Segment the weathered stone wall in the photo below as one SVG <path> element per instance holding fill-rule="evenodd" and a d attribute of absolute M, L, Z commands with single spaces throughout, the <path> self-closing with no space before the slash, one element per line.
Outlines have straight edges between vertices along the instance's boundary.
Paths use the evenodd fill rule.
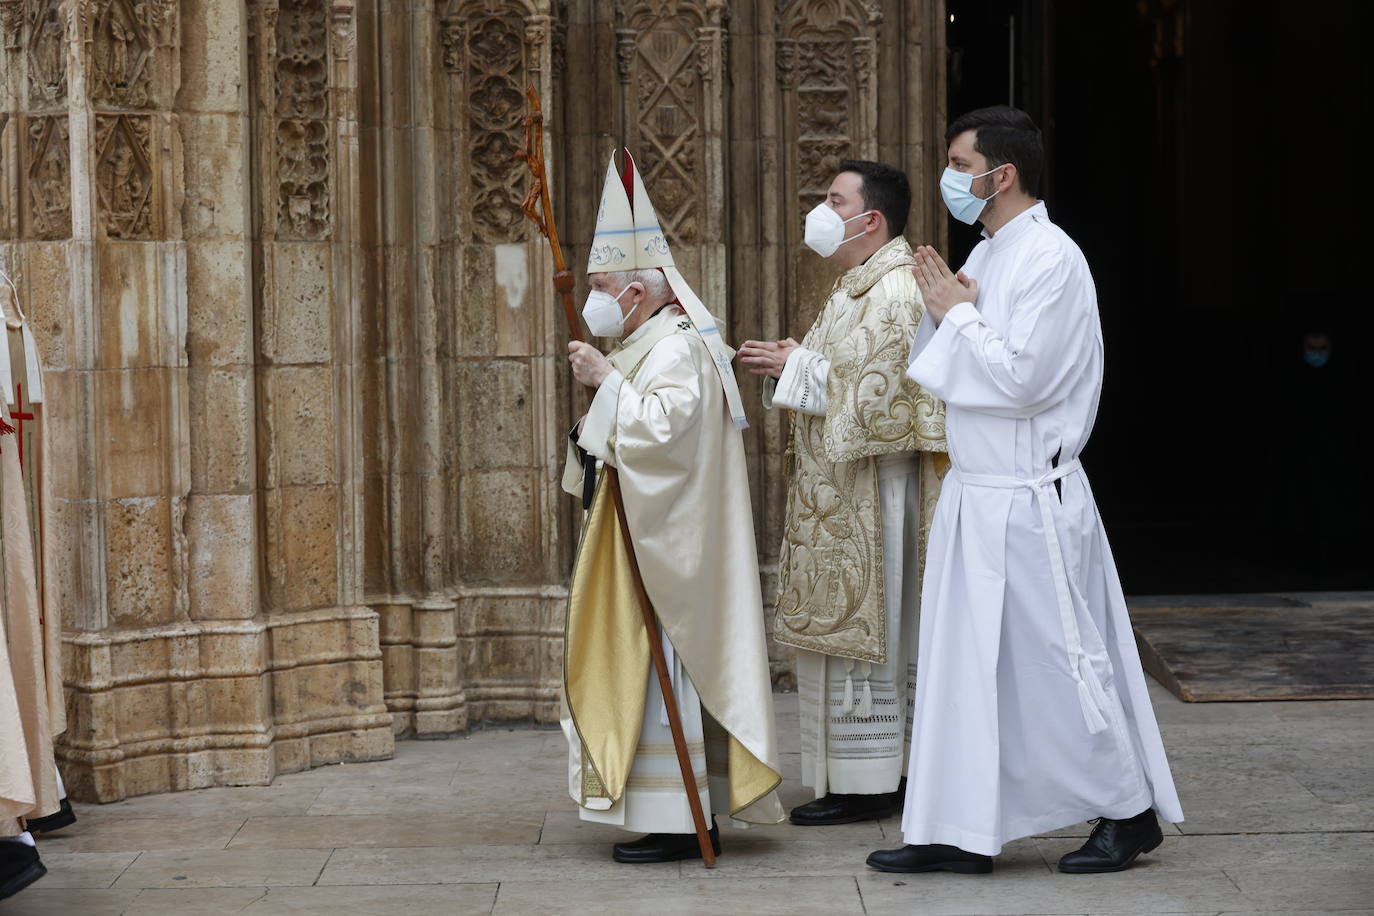
<path fill-rule="evenodd" d="M 623 142 L 635 152 L 684 273 L 738 338 L 802 333 L 833 277 L 800 243 L 801 215 L 818 200 L 839 157 L 870 156 L 906 166 L 919 193 L 908 236 L 936 240 L 942 224 L 935 195 L 943 92 L 942 3 L 934 0 L 293 0 L 0 0 L 0 261 L 18 277 L 47 365 L 71 727 L 60 752 L 72 792 L 93 799 L 215 784 L 267 782 L 279 771 L 390 754 L 394 735 L 449 735 L 479 721 L 557 719 L 564 585 L 575 537 L 573 504 L 556 487 L 572 405 L 546 249 L 518 213 L 527 182 L 517 159 L 525 85 L 539 88 L 549 117 L 547 154 L 570 264 L 582 266 L 609 150 Z M 764 565 L 774 563 L 780 525 L 784 420 L 758 409 L 757 385 L 746 381 L 756 520 Z"/>

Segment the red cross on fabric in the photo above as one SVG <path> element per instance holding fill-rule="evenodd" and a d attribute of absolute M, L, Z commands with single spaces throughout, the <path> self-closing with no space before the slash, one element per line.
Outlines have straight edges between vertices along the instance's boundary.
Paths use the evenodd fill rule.
<path fill-rule="evenodd" d="M 10 414 L 10 418 L 17 421 L 17 438 L 20 466 L 22 470 L 24 459 L 24 420 L 36 420 L 35 414 L 25 411 L 23 407 L 22 384 L 17 384 L 15 409 Z"/>

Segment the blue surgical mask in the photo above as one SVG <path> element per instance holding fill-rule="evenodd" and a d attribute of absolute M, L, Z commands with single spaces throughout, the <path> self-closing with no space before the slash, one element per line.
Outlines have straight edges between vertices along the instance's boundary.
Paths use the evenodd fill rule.
<path fill-rule="evenodd" d="M 944 171 L 940 183 L 940 188 L 943 199 L 952 216 L 963 223 L 971 225 L 977 221 L 988 201 L 999 192 L 995 192 L 986 199 L 977 197 L 971 190 L 972 181 L 1005 167 L 1005 163 L 978 175 L 972 175 L 947 167 Z"/>
<path fill-rule="evenodd" d="M 1329 351 L 1305 350 L 1303 355 L 1305 363 L 1314 368 L 1320 368 L 1326 365 L 1329 360 Z"/>

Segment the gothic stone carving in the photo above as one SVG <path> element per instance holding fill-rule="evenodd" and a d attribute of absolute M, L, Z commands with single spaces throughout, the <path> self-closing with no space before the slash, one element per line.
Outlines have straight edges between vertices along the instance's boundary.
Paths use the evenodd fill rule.
<path fill-rule="evenodd" d="M 625 28 L 619 30 L 617 45 L 619 74 L 630 86 L 630 105 L 627 121 L 637 132 L 634 145 L 646 183 L 653 191 L 658 216 L 671 237 L 688 243 L 701 241 L 705 144 L 703 83 L 714 79 L 714 66 L 721 66 L 721 3 L 680 0 L 645 0 L 630 5 L 624 14 Z"/>
<path fill-rule="evenodd" d="M 282 0 L 275 26 L 277 49 L 275 76 L 278 202 L 278 233 L 279 237 L 314 241 L 327 238 L 331 232 L 330 191 L 331 130 L 329 121 L 328 72 L 328 20 L 325 0 Z"/>
<path fill-rule="evenodd" d="M 462 77 L 465 86 L 470 155 L 470 200 L 469 221 L 475 240 L 490 243 L 518 241 L 524 237 L 523 217 L 519 207 L 524 195 L 524 170 L 514 154 L 524 145 L 521 124 L 525 106 L 524 88 L 532 73 L 526 60 L 527 14 L 522 5 L 500 0 L 460 0 L 451 5 L 441 24 L 444 65 L 449 72 Z"/>
<path fill-rule="evenodd" d="M 22 0 L 0 0 L 0 34 L 3 38 L 4 47 L 8 50 L 19 50 L 22 46 L 21 37 L 23 18 L 23 9 Z"/>
<path fill-rule="evenodd" d="M 152 237 L 151 221 L 153 180 L 150 159 L 150 118 L 135 116 L 96 116 L 97 157 L 96 162 L 96 186 L 99 202 L 100 221 L 106 237 L 112 239 L 146 239 Z"/>
<path fill-rule="evenodd" d="M 877 5 L 869 0 L 779 0 L 780 37 L 777 46 L 778 76 L 784 89 L 795 91 L 795 119 L 798 191 L 804 211 L 822 200 L 841 159 L 855 154 L 856 113 L 872 89 L 872 75 L 876 65 L 875 29 L 882 17 Z"/>
<path fill-rule="evenodd" d="M 66 98 L 67 84 L 65 36 L 66 28 L 60 0 L 29 0 L 28 70 L 31 102 L 36 106 L 51 108 Z"/>
<path fill-rule="evenodd" d="M 69 139 L 66 116 L 49 116 L 29 118 L 26 157 L 27 215 L 25 236 L 36 239 L 61 239 L 71 235 L 71 194 Z"/>
<path fill-rule="evenodd" d="M 150 104 L 152 61 L 163 25 L 174 15 L 174 0 L 102 0 L 95 9 L 92 21 L 92 100 L 97 103 L 119 108 L 144 108 Z"/>

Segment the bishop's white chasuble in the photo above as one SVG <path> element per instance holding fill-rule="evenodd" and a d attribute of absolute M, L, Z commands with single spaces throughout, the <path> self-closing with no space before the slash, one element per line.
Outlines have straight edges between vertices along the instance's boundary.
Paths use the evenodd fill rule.
<path fill-rule="evenodd" d="M 577 442 L 584 449 L 617 469 L 636 558 L 659 622 L 703 808 L 753 823 L 777 823 L 784 816 L 775 792 L 780 776 L 743 439 L 727 409 L 712 356 L 682 309 L 671 305 L 647 321 L 608 356 L 616 371 L 602 383 Z M 570 746 L 569 788 L 583 819 L 616 824 L 638 832 L 692 833 L 693 825 L 612 501 L 604 481 L 599 484 L 583 528 L 571 584 L 565 642 L 565 730 Z M 568 492 L 581 495 L 580 462 L 573 453 L 563 483 Z"/>

